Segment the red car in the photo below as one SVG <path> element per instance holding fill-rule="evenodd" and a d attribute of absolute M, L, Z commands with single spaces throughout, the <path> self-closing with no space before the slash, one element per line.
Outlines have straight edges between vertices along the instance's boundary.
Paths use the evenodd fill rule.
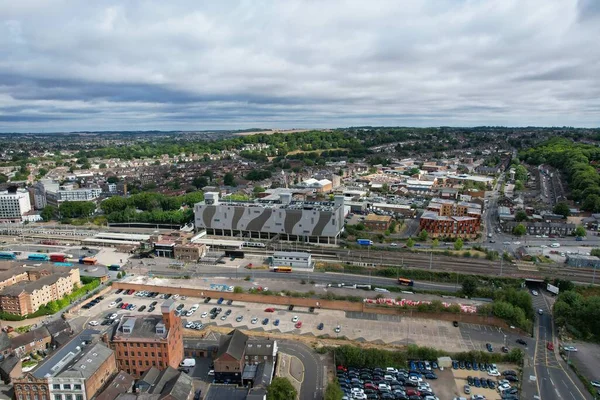
<path fill-rule="evenodd" d="M 370 383 L 365 383 L 364 385 L 364 389 L 368 389 L 377 390 L 377 388 L 374 384 Z"/>
<path fill-rule="evenodd" d="M 406 391 L 406 395 L 409 396 L 420 396 L 420 392 L 416 390 L 411 389 L 407 389 Z"/>
<path fill-rule="evenodd" d="M 296 329 L 300 329 L 302 327 L 302 323 L 303 322 L 299 321 L 295 324 L 295 327 Z"/>
<path fill-rule="evenodd" d="M 547 349 L 551 351 L 554 351 L 554 346 L 552 342 L 547 342 Z"/>
<path fill-rule="evenodd" d="M 340 366 L 337 366 L 337 370 L 340 371 L 347 371 L 347 368 L 342 365 L 338 365 Z"/>
<path fill-rule="evenodd" d="M 275 312 L 275 309 L 273 308 L 267 308 L 263 311 L 268 312 Z"/>
<path fill-rule="evenodd" d="M 122 309 L 126 309 L 128 305 L 128 303 L 122 303 L 120 307 Z"/>

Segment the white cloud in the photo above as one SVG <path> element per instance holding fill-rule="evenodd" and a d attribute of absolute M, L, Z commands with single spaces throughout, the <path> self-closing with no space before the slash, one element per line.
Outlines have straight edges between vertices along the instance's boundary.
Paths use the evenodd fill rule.
<path fill-rule="evenodd" d="M 261 127 L 315 127 L 357 125 L 476 125 L 483 124 L 600 126 L 600 48 L 596 43 L 600 33 L 600 8 L 589 0 L 392 1 L 240 1 L 217 2 L 177 1 L 80 2 L 22 0 L 18 5 L 0 4 L 0 57 L 0 127 L 1 131 L 141 129 L 193 129 Z"/>

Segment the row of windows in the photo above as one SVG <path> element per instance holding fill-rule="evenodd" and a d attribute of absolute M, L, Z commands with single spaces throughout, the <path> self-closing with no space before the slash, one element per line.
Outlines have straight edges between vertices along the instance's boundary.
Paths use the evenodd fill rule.
<path fill-rule="evenodd" d="M 144 365 L 142 361 L 143 360 L 138 360 L 137 364 L 138 366 L 142 366 Z M 125 366 L 130 366 L 129 360 L 125 360 L 124 363 Z M 163 367 L 163 363 L 164 362 L 160 361 L 158 363 L 158 367 L 161 368 Z M 154 367 L 156 367 L 157 365 L 156 361 L 152 361 L 151 364 Z M 147 359 L 145 362 L 145 366 L 150 366 L 150 363 Z M 131 366 L 135 366 L 137 362 L 133 361 L 131 362 Z"/>
<path fill-rule="evenodd" d="M 124 351 L 123 354 L 123 356 L 128 357 L 130 356 L 128 351 Z M 154 358 L 155 354 L 154 352 L 150 352 L 150 356 Z M 162 357 L 162 352 L 158 352 L 157 355 L 158 357 Z M 135 357 L 135 352 L 132 351 L 131 353 L 131 357 Z M 141 352 L 137 352 L 137 356 L 140 357 L 142 356 Z M 148 357 L 149 353 L 148 352 L 144 352 L 145 357 Z M 121 356 L 121 352 L 119 350 L 118 355 Z"/>
<path fill-rule="evenodd" d="M 64 397 L 64 400 L 83 400 L 83 395 L 78 394 L 73 396 L 74 395 L 69 394 L 63 395 L 59 394 L 55 394 L 54 396 L 54 400 L 63 400 Z"/>
<path fill-rule="evenodd" d="M 71 389 L 72 385 L 71 384 L 63 384 L 62 387 L 63 390 L 73 390 Z M 73 385 L 74 390 L 80 390 L 82 389 L 82 385 L 80 384 L 75 384 Z M 61 389 L 61 385 L 59 384 L 53 384 L 53 390 L 59 390 Z"/>
<path fill-rule="evenodd" d="M 155 343 L 143 343 L 143 347 L 139 342 L 137 343 L 124 342 L 122 343 L 124 346 L 131 347 L 138 347 L 136 348 L 145 347 L 151 347 L 151 348 L 155 347 Z M 164 346 L 164 344 L 158 343 L 157 342 L 156 347 L 160 347 Z"/>

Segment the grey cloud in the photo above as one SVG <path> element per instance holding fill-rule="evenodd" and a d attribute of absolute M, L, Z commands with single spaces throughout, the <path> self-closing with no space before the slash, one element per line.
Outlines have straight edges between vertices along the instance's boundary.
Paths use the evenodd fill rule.
<path fill-rule="evenodd" d="M 501 124 L 599 126 L 600 50 L 595 42 L 600 35 L 599 10 L 596 0 L 521 0 L 396 2 L 392 1 L 241 1 L 203 3 L 187 0 L 175 2 L 151 1 L 68 3 L 61 0 L 21 0 L 18 5 L 0 3 L 0 70 L 0 131 L 147 129 L 201 129 L 270 126 L 276 128 L 398 124 L 423 126 Z"/>

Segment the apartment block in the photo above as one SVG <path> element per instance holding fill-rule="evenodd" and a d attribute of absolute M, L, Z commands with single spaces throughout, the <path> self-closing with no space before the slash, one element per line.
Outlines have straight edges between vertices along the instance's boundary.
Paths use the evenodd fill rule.
<path fill-rule="evenodd" d="M 280 193 L 279 200 L 267 201 L 244 202 L 232 201 L 220 201 L 218 193 L 214 192 L 205 193 L 205 201 L 194 205 L 195 225 L 197 230 L 206 230 L 209 235 L 218 235 L 234 237 L 241 234 L 247 237 L 268 239 L 277 236 L 282 240 L 336 244 L 344 224 L 344 196 L 335 196 L 334 202 L 318 202 L 292 201 L 291 193 Z"/>
<path fill-rule="evenodd" d="M 41 269 L 33 269 L 30 267 L 17 267 L 0 273 L 4 278 L 0 292 L 0 311 L 23 316 L 29 314 L 36 312 L 41 306 L 46 304 L 50 301 L 57 300 L 72 292 L 75 287 L 80 284 L 79 268 L 75 268 L 69 269 L 49 266 Z M 13 278 L 7 278 L 12 274 Z"/>
<path fill-rule="evenodd" d="M 100 196 L 102 192 L 102 188 L 86 188 L 67 190 L 59 188 L 57 191 L 53 191 L 49 190 L 46 191 L 46 200 L 48 205 L 57 206 L 66 201 L 95 201 Z"/>
<path fill-rule="evenodd" d="M 420 219 L 420 229 L 427 231 L 430 237 L 467 238 L 474 238 L 479 232 L 481 221 L 482 206 L 476 203 L 456 202 L 451 200 L 441 199 L 433 199 L 428 206 L 426 211 L 422 215 Z"/>
<path fill-rule="evenodd" d="M 150 368 L 155 367 L 161 370 L 171 367 L 177 369 L 183 358 L 183 351 L 182 326 L 181 319 L 175 315 L 175 301 L 168 299 L 161 305 L 161 315 L 124 315 L 111 337 L 105 336 L 105 340 L 115 352 L 119 369 L 135 377 L 140 377 Z"/>

